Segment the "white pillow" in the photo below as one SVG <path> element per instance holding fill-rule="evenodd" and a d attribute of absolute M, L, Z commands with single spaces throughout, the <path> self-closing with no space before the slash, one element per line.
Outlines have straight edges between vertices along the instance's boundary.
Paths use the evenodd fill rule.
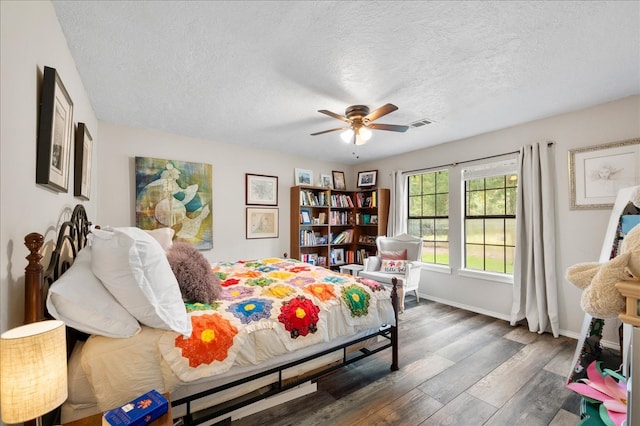
<path fill-rule="evenodd" d="M 157 241 L 145 231 L 134 227 L 124 227 L 114 228 L 113 232 L 101 230 L 96 230 L 91 234 L 93 255 L 91 264 L 93 272 L 124 308 L 143 324 L 155 328 L 172 330 L 189 337 L 193 328 L 184 305 L 178 283 L 172 271 L 165 252 Z"/>
<path fill-rule="evenodd" d="M 403 274 L 406 272 L 407 262 L 406 260 L 382 259 L 381 265 L 380 272 L 386 273 L 397 274 Z"/>
<path fill-rule="evenodd" d="M 136 334 L 141 330 L 138 321 L 125 309 L 118 302 L 93 273 L 91 269 L 92 252 L 90 247 L 86 247 L 80 251 L 71 267 L 50 286 L 46 303 L 48 311 L 53 317 L 64 322 L 70 327 L 88 334 L 96 334 L 108 337 L 125 338 Z"/>
<path fill-rule="evenodd" d="M 173 228 L 163 227 L 164 228 L 159 228 L 151 230 L 144 230 L 149 234 L 156 239 L 165 251 L 166 252 L 172 247 L 173 243 L 173 237 L 175 232 Z"/>

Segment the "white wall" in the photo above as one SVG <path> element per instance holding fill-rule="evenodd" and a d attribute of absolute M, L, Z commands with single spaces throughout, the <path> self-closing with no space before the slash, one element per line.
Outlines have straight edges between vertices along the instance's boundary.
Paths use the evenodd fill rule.
<path fill-rule="evenodd" d="M 48 240 L 54 236 L 58 218 L 67 207 L 72 207 L 81 201 L 73 196 L 72 170 L 70 174 L 69 193 L 56 193 L 35 184 L 35 167 L 40 89 L 44 65 L 56 68 L 74 103 L 73 122 L 85 122 L 96 143 L 99 144 L 96 118 L 60 27 L 52 5 L 49 1 L 2 1 L 0 3 L 0 92 L 1 96 L 0 111 L 0 292 L 0 331 L 22 324 L 24 313 L 24 269 L 28 252 L 23 242 L 26 234 L 34 231 L 44 234 Z M 90 202 L 84 203 L 90 215 L 95 214 L 97 186 L 93 185 Z M 94 166 L 94 183 L 98 172 Z"/>
<path fill-rule="evenodd" d="M 332 170 L 345 171 L 348 182 L 355 188 L 355 182 L 345 165 L 322 162 L 307 158 L 296 157 L 285 154 L 147 130 L 133 128 L 100 122 L 99 127 L 101 142 L 98 151 L 100 170 L 99 203 L 96 223 L 114 226 L 135 226 L 135 185 L 134 160 L 136 156 L 170 159 L 211 164 L 213 171 L 213 249 L 201 253 L 211 261 L 251 259 L 282 255 L 290 252 L 290 199 L 290 187 L 294 185 L 294 168 L 308 169 L 314 171 L 314 180 L 318 181 L 320 173 L 330 175 Z M 245 216 L 245 173 L 278 176 L 279 238 L 246 240 Z"/>
<path fill-rule="evenodd" d="M 439 166 L 518 150 L 523 145 L 543 141 L 553 141 L 555 146 L 557 209 L 557 223 L 559 303 L 560 308 L 559 317 L 561 333 L 575 337 L 579 333 L 584 315 L 579 305 L 580 290 L 564 279 L 566 268 L 576 263 L 598 260 L 611 210 L 569 210 L 568 150 L 640 137 L 640 96 L 634 96 L 588 109 L 552 117 L 411 153 L 361 165 L 356 169 L 361 170 L 379 169 L 379 185 L 390 187 L 390 173 L 395 170 L 410 170 Z M 511 285 L 459 276 L 455 267 L 451 275 L 423 270 L 421 278 L 420 292 L 427 297 L 476 311 L 504 318 L 509 318 L 511 303 Z M 450 209 L 451 213 L 460 211 L 461 205 L 459 176 L 460 166 L 450 171 Z M 617 344 L 616 321 L 608 321 L 606 339 Z M 460 241 L 460 227 L 452 223 L 450 241 Z M 451 256 L 452 265 L 460 265 L 460 252 L 453 252 Z M 428 127 L 411 131 L 423 131 L 428 139 Z"/>

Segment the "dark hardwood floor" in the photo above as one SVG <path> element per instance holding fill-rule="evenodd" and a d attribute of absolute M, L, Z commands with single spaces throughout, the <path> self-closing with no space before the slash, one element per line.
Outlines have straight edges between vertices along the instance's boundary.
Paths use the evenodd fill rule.
<path fill-rule="evenodd" d="M 565 386 L 577 340 L 564 337 L 556 338 L 549 334 L 530 333 L 525 326 L 511 327 L 508 322 L 422 299 L 418 305 L 413 298 L 408 297 L 406 309 L 400 318 L 400 371 L 389 371 L 390 355 L 385 352 L 348 366 L 319 379 L 317 392 L 242 419 L 234 421 L 232 425 L 454 425 L 466 426 L 479 425 L 511 426 L 516 425 L 575 425 L 579 420 L 579 397 Z"/>

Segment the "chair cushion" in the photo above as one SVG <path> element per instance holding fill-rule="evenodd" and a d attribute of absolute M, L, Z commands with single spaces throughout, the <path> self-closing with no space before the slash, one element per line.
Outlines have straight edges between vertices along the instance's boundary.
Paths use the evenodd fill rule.
<path fill-rule="evenodd" d="M 380 256 L 384 261 L 384 259 L 395 260 L 406 260 L 407 258 L 407 251 L 405 248 L 404 250 L 390 251 L 381 251 Z"/>
<path fill-rule="evenodd" d="M 392 285 L 392 278 L 396 277 L 398 281 L 398 285 L 402 287 L 404 280 L 404 274 L 396 274 L 386 273 L 379 271 L 360 271 L 358 275 L 360 277 L 372 279 L 382 284 L 388 285 Z"/>
<path fill-rule="evenodd" d="M 403 274 L 406 272 L 407 262 L 406 260 L 401 260 L 385 259 L 383 258 L 381 262 L 380 272 L 386 273 L 397 274 Z"/>

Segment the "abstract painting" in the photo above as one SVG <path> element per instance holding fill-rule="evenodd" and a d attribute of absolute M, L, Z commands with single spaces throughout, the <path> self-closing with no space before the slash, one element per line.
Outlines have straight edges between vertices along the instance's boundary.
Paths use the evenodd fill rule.
<path fill-rule="evenodd" d="M 144 157 L 135 157 L 136 188 L 136 226 L 142 229 L 150 230 L 165 227 L 171 227 L 175 232 L 174 241 L 188 242 L 201 250 L 213 249 L 212 190 L 212 166 L 208 164 Z"/>

